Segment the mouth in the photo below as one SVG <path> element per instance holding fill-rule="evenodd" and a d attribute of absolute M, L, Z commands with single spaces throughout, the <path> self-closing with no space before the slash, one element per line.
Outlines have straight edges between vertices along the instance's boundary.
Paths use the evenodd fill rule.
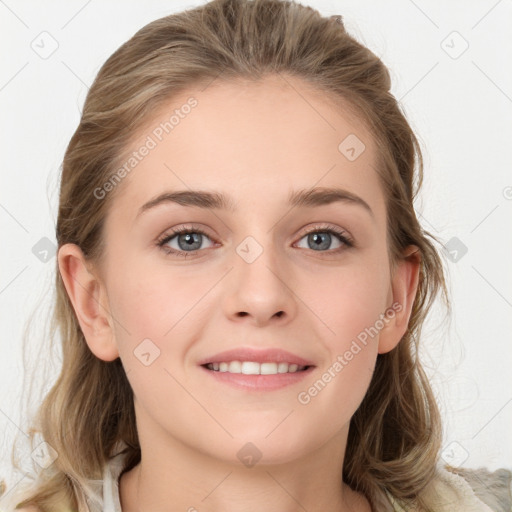
<path fill-rule="evenodd" d="M 267 362 L 261 363 L 254 361 L 225 361 L 221 362 L 208 363 L 203 365 L 201 365 L 211 371 L 235 374 L 254 375 L 273 375 L 290 373 L 303 372 L 312 366 L 309 365 L 298 365 L 294 363 L 282 362 Z"/>
<path fill-rule="evenodd" d="M 269 391 L 279 389 L 299 382 L 316 367 L 312 362 L 291 353 L 278 349 L 261 349 L 241 348 L 220 353 L 200 361 L 200 367 L 217 382 L 229 385 L 239 389 L 258 391 Z"/>

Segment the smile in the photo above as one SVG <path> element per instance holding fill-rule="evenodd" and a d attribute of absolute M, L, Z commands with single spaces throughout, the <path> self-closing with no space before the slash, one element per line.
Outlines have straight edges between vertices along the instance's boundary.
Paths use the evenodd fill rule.
<path fill-rule="evenodd" d="M 309 366 L 300 366 L 294 363 L 280 362 L 267 362 L 261 363 L 250 361 L 231 361 L 229 362 L 221 362 L 209 363 L 203 366 L 213 371 L 224 372 L 234 374 L 257 375 L 274 375 L 279 374 L 300 372 L 306 370 Z"/>

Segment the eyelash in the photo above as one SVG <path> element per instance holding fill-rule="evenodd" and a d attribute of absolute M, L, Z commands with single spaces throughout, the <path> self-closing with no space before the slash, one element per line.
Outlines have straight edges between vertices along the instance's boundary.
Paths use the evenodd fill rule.
<path fill-rule="evenodd" d="M 211 239 L 211 238 L 205 231 L 200 228 L 182 226 L 175 229 L 169 233 L 164 234 L 157 242 L 157 246 L 169 254 L 182 257 L 192 256 L 202 250 L 198 249 L 193 251 L 178 251 L 165 246 L 168 242 L 177 236 L 183 234 L 187 234 L 194 233 L 203 235 Z M 336 254 L 345 249 L 348 248 L 354 247 L 354 241 L 348 236 L 346 232 L 337 228 L 329 227 L 316 226 L 305 231 L 300 238 L 301 239 L 310 234 L 317 233 L 327 233 L 335 235 L 344 246 L 334 250 L 326 251 L 320 251 L 321 253 Z"/>

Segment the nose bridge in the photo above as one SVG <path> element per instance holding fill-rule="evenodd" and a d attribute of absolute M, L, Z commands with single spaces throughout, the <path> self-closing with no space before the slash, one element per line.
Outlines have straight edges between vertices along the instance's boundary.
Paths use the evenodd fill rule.
<path fill-rule="evenodd" d="M 281 267 L 279 255 L 280 251 L 275 242 L 272 231 L 265 233 L 262 229 L 259 232 L 245 237 L 235 248 L 236 256 L 235 262 L 236 272 L 240 279 L 246 282 L 251 281 L 253 285 L 264 287 L 273 286 L 277 284 L 273 281 L 280 281 L 277 276 Z"/>
<path fill-rule="evenodd" d="M 289 315 L 293 313 L 293 295 L 287 282 L 289 278 L 289 272 L 285 271 L 286 263 L 282 258 L 285 254 L 276 245 L 273 230 L 261 228 L 242 239 L 235 248 L 234 261 L 234 271 L 232 275 L 233 285 L 228 302 L 229 315 L 244 313 L 253 317 L 261 324 L 275 316 Z"/>
<path fill-rule="evenodd" d="M 276 244 L 275 220 L 273 221 L 269 211 L 261 212 L 259 208 L 255 208 L 250 204 L 246 204 L 244 210 L 238 213 L 238 222 L 236 231 L 242 238 L 235 244 L 235 250 L 238 257 L 244 263 L 249 266 L 258 263 L 257 268 L 267 265 L 271 267 L 277 264 L 276 256 L 279 252 L 279 248 Z"/>

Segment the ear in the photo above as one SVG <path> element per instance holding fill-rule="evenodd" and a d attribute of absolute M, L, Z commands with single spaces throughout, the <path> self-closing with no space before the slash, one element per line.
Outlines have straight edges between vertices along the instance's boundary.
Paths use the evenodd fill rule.
<path fill-rule="evenodd" d="M 94 272 L 92 264 L 87 261 L 80 248 L 74 244 L 65 244 L 60 247 L 58 254 L 58 260 L 59 270 L 82 331 L 90 349 L 96 357 L 105 361 L 111 361 L 119 357 L 110 313 L 108 309 L 108 301 L 105 286 Z"/>
<path fill-rule="evenodd" d="M 390 304 L 387 311 L 388 313 L 384 319 L 384 326 L 380 333 L 379 340 L 378 353 L 382 354 L 390 351 L 397 346 L 400 341 L 407 330 L 408 325 L 419 282 L 419 275 L 421 259 L 421 254 L 417 246 L 411 245 L 404 250 L 402 259 L 398 261 L 391 278 L 391 289 L 388 297 Z"/>

